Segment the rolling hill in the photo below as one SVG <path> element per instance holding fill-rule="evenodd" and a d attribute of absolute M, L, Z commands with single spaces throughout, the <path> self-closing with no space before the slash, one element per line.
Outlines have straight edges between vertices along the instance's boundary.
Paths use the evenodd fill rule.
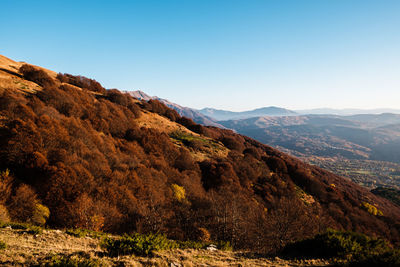
<path fill-rule="evenodd" d="M 317 167 L 310 165 L 248 137 L 229 130 L 199 125 L 156 100 L 140 100 L 115 89 L 107 90 L 94 80 L 85 77 L 52 72 L 42 68 L 0 57 L 0 214 L 2 219 L 40 224 L 58 228 L 82 228 L 117 233 L 144 232 L 163 232 L 170 238 L 181 240 L 216 240 L 229 241 L 235 248 L 266 252 L 276 251 L 293 241 L 313 236 L 329 227 L 356 231 L 385 238 L 395 244 L 400 241 L 399 223 L 400 213 L 399 207 L 346 179 Z"/>

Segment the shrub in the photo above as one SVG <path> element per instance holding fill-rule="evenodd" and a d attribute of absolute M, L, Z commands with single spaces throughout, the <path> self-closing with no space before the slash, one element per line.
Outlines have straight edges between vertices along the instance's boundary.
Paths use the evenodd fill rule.
<path fill-rule="evenodd" d="M 285 255 L 297 257 L 324 258 L 339 258 L 355 260 L 362 260 L 381 255 L 391 250 L 388 243 L 382 239 L 372 238 L 363 234 L 347 231 L 338 231 L 330 229 L 323 234 L 319 234 L 312 238 L 296 242 L 288 245 L 284 248 L 283 253 Z"/>
<path fill-rule="evenodd" d="M 375 216 L 383 216 L 382 210 L 381 212 L 376 206 L 375 206 L 369 203 L 365 202 L 362 203 L 362 208 L 368 212 L 369 213 Z"/>
<path fill-rule="evenodd" d="M 200 227 L 198 228 L 197 229 L 197 239 L 203 242 L 209 242 L 211 238 L 211 235 L 209 231 L 205 228 Z"/>
<path fill-rule="evenodd" d="M 0 205 L 0 222 L 8 222 L 10 220 L 8 212 L 5 206 L 1 204 Z"/>
<path fill-rule="evenodd" d="M 185 191 L 184 187 L 180 186 L 176 184 L 172 184 L 171 187 L 171 188 L 173 192 L 174 198 L 180 202 L 184 201 L 186 199 L 185 195 Z"/>
<path fill-rule="evenodd" d="M 180 152 L 179 156 L 175 159 L 174 167 L 178 169 L 180 171 L 189 170 L 193 170 L 196 168 L 196 164 L 192 156 L 188 150 L 183 148 L 181 148 L 179 152 Z"/>
<path fill-rule="evenodd" d="M 9 168 L 4 171 L 0 171 L 0 204 L 5 204 L 10 197 L 12 192 L 12 186 L 14 179 L 10 174 Z"/>
<path fill-rule="evenodd" d="M 31 186 L 25 184 L 21 184 L 17 189 L 12 199 L 11 203 L 9 207 L 9 212 L 13 220 L 21 222 L 31 222 L 35 211 L 39 212 L 36 205 L 38 204 L 37 196 Z M 45 213 L 41 215 L 46 215 Z"/>
<path fill-rule="evenodd" d="M 191 240 L 183 241 L 177 240 L 179 241 L 175 241 L 177 245 L 176 248 L 183 249 L 202 249 L 206 248 L 209 243 L 193 241 Z"/>
<path fill-rule="evenodd" d="M 41 204 L 36 204 L 33 212 L 32 219 L 31 218 L 32 223 L 39 225 L 44 225 L 49 217 L 50 215 L 50 213 L 49 208 Z"/>
<path fill-rule="evenodd" d="M 233 249 L 233 248 L 230 242 L 228 241 L 218 241 L 217 244 L 217 248 L 224 251 L 232 251 Z"/>
<path fill-rule="evenodd" d="M 101 246 L 104 250 L 105 249 L 110 256 L 129 255 L 133 254 L 139 256 L 151 256 L 156 251 L 169 249 L 173 248 L 177 248 L 177 243 L 171 240 L 167 239 L 164 235 L 154 234 L 143 235 L 139 234 L 135 234 L 131 236 L 126 235 L 119 239 L 106 238 L 102 241 Z"/>
<path fill-rule="evenodd" d="M 167 239 L 164 235 L 156 234 L 150 234 L 146 235 L 140 234 L 135 234 L 131 236 L 126 235 L 121 238 L 117 239 L 109 238 L 105 238 L 101 243 L 101 247 L 111 256 L 129 255 L 146 256 L 152 256 L 156 251 L 172 249 L 203 249 L 210 245 L 210 242 L 200 242 L 188 240 L 189 241 L 178 241 Z M 232 247 L 229 242 L 224 241 L 220 241 L 217 243 L 217 247 L 222 250 L 232 250 Z"/>
<path fill-rule="evenodd" d="M 240 139 L 241 138 L 236 138 L 232 136 L 227 136 L 221 139 L 222 143 L 228 148 L 232 150 L 235 150 L 241 152 L 244 150 L 244 146 Z"/>
<path fill-rule="evenodd" d="M 66 74 L 59 73 L 56 78 L 62 82 L 67 83 L 74 85 L 78 87 L 84 88 L 90 91 L 96 92 L 104 94 L 106 92 L 105 88 L 102 87 L 100 83 L 93 79 L 90 79 L 86 77 L 82 76 L 75 76 L 70 74 L 64 73 Z"/>
<path fill-rule="evenodd" d="M 178 119 L 177 122 L 182 125 L 189 129 L 192 127 L 193 127 L 197 124 L 191 119 L 186 117 L 182 117 Z"/>
<path fill-rule="evenodd" d="M 88 230 L 79 228 L 75 228 L 77 229 L 70 229 L 66 230 L 66 233 L 72 236 L 82 238 L 82 237 L 86 237 L 88 233 Z"/>
<path fill-rule="evenodd" d="M 122 106 L 128 106 L 129 102 L 130 102 L 129 98 L 131 97 L 126 94 L 122 94 L 119 90 L 115 89 L 111 89 L 106 91 L 106 98 L 112 102 Z"/>
<path fill-rule="evenodd" d="M 354 267 L 373 267 L 377 266 L 394 267 L 400 266 L 400 251 L 398 250 L 392 250 L 379 255 L 370 255 L 365 258 L 361 260 L 352 261 L 346 264 L 345 265 L 345 266 Z"/>
<path fill-rule="evenodd" d="M 243 151 L 243 154 L 249 154 L 251 155 L 258 160 L 262 159 L 261 158 L 261 154 L 259 150 L 257 148 L 251 147 L 252 148 L 248 148 Z"/>
<path fill-rule="evenodd" d="M 20 67 L 19 71 L 23 76 L 26 79 L 34 82 L 38 84 L 43 87 L 53 87 L 55 84 L 54 80 L 44 71 L 41 69 L 28 64 L 25 64 Z"/>

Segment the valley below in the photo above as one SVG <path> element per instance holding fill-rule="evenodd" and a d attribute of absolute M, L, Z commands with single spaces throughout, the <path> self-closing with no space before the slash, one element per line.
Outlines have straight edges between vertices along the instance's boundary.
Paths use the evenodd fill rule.
<path fill-rule="evenodd" d="M 268 116 L 251 118 L 239 120 L 219 121 L 224 126 L 262 142 L 303 160 L 303 161 L 320 167 L 337 174 L 350 179 L 360 185 L 372 189 L 378 187 L 387 187 L 399 189 L 400 179 L 399 173 L 400 167 L 399 154 L 400 142 L 400 115 L 394 114 L 366 114 L 364 115 L 343 116 L 331 115 L 307 115 L 286 117 L 272 117 Z"/>

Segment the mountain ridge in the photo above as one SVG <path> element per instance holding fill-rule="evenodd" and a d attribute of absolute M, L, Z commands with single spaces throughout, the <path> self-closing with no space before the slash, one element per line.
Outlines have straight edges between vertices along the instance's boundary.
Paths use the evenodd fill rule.
<path fill-rule="evenodd" d="M 224 110 L 220 110 L 212 108 L 205 108 L 198 111 L 207 116 L 214 118 L 219 121 L 221 120 L 240 119 L 255 117 L 262 116 L 279 116 L 296 115 L 297 113 L 293 111 L 287 109 L 272 106 L 268 107 L 263 107 L 247 111 L 237 112 L 230 111 Z"/>

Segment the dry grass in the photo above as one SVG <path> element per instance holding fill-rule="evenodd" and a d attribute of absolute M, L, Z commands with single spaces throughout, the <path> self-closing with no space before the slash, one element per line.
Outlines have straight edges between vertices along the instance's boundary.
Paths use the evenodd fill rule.
<path fill-rule="evenodd" d="M 24 79 L 10 73 L 8 72 L 13 72 L 18 74 L 18 70 L 24 63 L 16 62 L 1 55 L 0 56 L 0 93 L 6 89 L 17 90 L 21 91 L 25 93 L 32 93 L 37 91 L 41 89 L 41 87 L 35 83 Z"/>
<path fill-rule="evenodd" d="M 0 92 L 1 94 L 2 90 L 8 89 L 21 91 L 25 93 L 34 93 L 39 90 L 41 90 L 41 87 L 35 83 L 21 78 L 0 70 Z"/>
<path fill-rule="evenodd" d="M 170 120 L 155 113 L 145 112 L 143 112 L 141 116 L 137 119 L 138 127 L 152 128 L 164 133 L 169 134 L 173 132 L 179 131 L 198 136 L 198 134 L 191 131 L 179 124 L 171 121 Z"/>
<path fill-rule="evenodd" d="M 17 62 L 10 59 L 1 55 L 0 56 L 0 94 L 3 90 L 8 89 L 21 91 L 25 93 L 34 93 L 42 88 L 37 84 L 33 82 L 24 79 L 10 73 L 13 72 L 19 74 L 19 68 L 26 63 L 21 62 Z M 32 65 L 46 72 L 51 78 L 56 79 L 57 73 L 55 72 L 38 66 Z"/>
<path fill-rule="evenodd" d="M 200 135 L 190 130 L 185 127 L 162 116 L 155 113 L 145 111 L 136 121 L 139 127 L 152 128 L 165 133 L 169 135 L 178 132 L 190 136 L 201 138 L 215 143 L 212 139 Z M 195 151 L 189 148 L 193 157 L 197 161 L 201 161 L 207 159 L 211 157 L 227 157 L 229 151 L 222 143 L 212 147 L 206 147 L 201 151 Z M 173 139 L 174 144 L 178 146 L 178 147 L 183 145 L 182 142 Z"/>
<path fill-rule="evenodd" d="M 222 158 L 227 157 L 230 150 L 223 145 L 222 143 L 210 138 L 195 133 L 188 130 L 188 132 L 180 132 L 178 131 L 174 132 L 170 135 L 173 143 L 179 147 L 181 146 L 185 146 L 184 142 L 196 142 L 198 143 L 197 147 L 196 144 L 194 149 L 191 145 L 186 145 L 192 155 L 193 159 L 196 161 L 201 161 L 212 158 Z"/>
<path fill-rule="evenodd" d="M 100 246 L 100 239 L 85 237 L 80 238 L 71 236 L 60 230 L 46 230 L 42 233 L 37 235 L 28 234 L 22 230 L 16 230 L 5 228 L 0 229 L 0 241 L 7 243 L 7 248 L 0 253 L 0 266 L 25 266 L 33 264 L 37 264 L 47 257 L 57 255 L 69 255 L 82 253 L 100 261 L 106 266 L 120 266 L 124 263 L 124 266 L 227 266 L 274 266 L 278 267 L 289 266 L 327 266 L 328 262 L 318 260 L 296 261 L 289 261 L 277 258 L 267 258 L 257 257 L 244 253 L 239 252 L 221 251 L 195 250 L 194 249 L 182 250 L 161 251 L 156 253 L 155 257 L 149 258 L 143 257 L 127 256 L 112 258 L 105 256 Z"/>
<path fill-rule="evenodd" d="M 34 262 L 39 258 L 41 258 L 51 254 L 67 254 L 81 251 L 92 252 L 99 252 L 101 251 L 98 245 L 98 240 L 87 238 L 78 238 L 70 236 L 58 230 L 46 230 L 41 234 L 35 235 L 29 234 L 22 230 L 13 230 L 5 228 L 0 229 L 0 240 L 7 244 L 7 249 L 0 254 L 0 265 L 8 264 L 10 263 L 23 265 L 29 263 Z"/>
<path fill-rule="evenodd" d="M 0 56 L 0 67 L 3 68 L 14 71 L 17 71 L 19 68 L 23 63 L 16 62 L 8 58 L 1 55 Z"/>

